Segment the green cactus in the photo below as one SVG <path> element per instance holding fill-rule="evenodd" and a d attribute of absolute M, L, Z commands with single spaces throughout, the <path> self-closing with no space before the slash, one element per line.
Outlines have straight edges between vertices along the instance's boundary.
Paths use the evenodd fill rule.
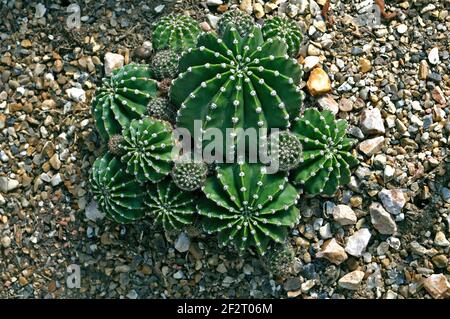
<path fill-rule="evenodd" d="M 100 210 L 105 213 L 107 217 L 119 223 L 123 224 L 133 222 L 144 217 L 145 213 L 144 206 L 144 192 L 141 191 L 141 187 L 132 175 L 128 174 L 119 159 L 115 158 L 112 154 L 106 153 L 103 157 L 99 158 L 94 162 L 90 178 L 90 183 L 95 200 L 98 202 Z"/>
<path fill-rule="evenodd" d="M 223 14 L 218 22 L 217 27 L 219 34 L 224 34 L 226 29 L 229 25 L 235 26 L 241 37 L 245 37 L 251 30 L 254 25 L 254 21 L 252 17 L 239 9 L 235 9 L 227 12 Z"/>
<path fill-rule="evenodd" d="M 287 277 L 291 275 L 294 271 L 296 261 L 294 247 L 293 249 L 292 245 L 287 241 L 283 243 L 277 243 L 273 245 L 267 251 L 267 252 L 261 259 L 263 267 L 269 272 L 276 276 L 281 277 Z"/>
<path fill-rule="evenodd" d="M 347 121 L 343 120 L 336 120 L 331 112 L 327 110 L 320 112 L 315 109 L 307 109 L 304 114 L 293 126 L 293 133 L 297 135 L 301 142 L 303 147 L 303 157 L 301 163 L 292 173 L 294 183 L 303 185 L 305 192 L 312 195 L 323 193 L 327 195 L 332 195 L 337 189 L 339 185 L 343 185 L 350 182 L 350 168 L 359 164 L 358 160 L 349 152 L 356 140 L 346 138 Z"/>
<path fill-rule="evenodd" d="M 289 19 L 279 17 L 275 17 L 266 21 L 262 29 L 264 36 L 266 40 L 270 38 L 275 38 L 280 37 L 288 46 L 288 54 L 292 57 L 297 57 L 303 37 L 300 29 L 295 22 Z"/>
<path fill-rule="evenodd" d="M 171 50 L 164 50 L 156 53 L 151 62 L 151 70 L 155 76 L 158 80 L 162 80 L 167 78 L 174 79 L 178 74 L 179 54 L 178 54 Z"/>
<path fill-rule="evenodd" d="M 187 191 L 193 191 L 200 188 L 204 185 L 208 172 L 208 168 L 207 164 L 202 162 L 188 161 L 175 162 L 175 163 L 171 174 L 174 182 L 181 189 Z"/>
<path fill-rule="evenodd" d="M 152 37 L 153 41 L 153 46 L 155 50 L 160 50 L 169 49 L 180 52 L 196 45 L 197 38 L 201 31 L 197 21 L 187 15 L 177 14 L 170 14 L 153 23 L 153 33 Z"/>
<path fill-rule="evenodd" d="M 114 71 L 111 77 L 103 79 L 102 86 L 98 88 L 92 105 L 92 111 L 99 134 L 104 140 L 108 140 L 112 135 L 121 134 L 124 127 L 128 127 L 132 119 L 140 118 L 147 111 L 146 106 L 148 102 L 151 98 L 156 96 L 157 90 L 157 82 L 152 79 L 152 74 L 146 66 L 135 64 L 129 64 L 124 67 Z"/>
<path fill-rule="evenodd" d="M 188 225 L 192 225 L 194 223 L 195 205 L 195 197 L 190 193 L 185 192 L 176 187 L 175 183 L 167 178 L 160 182 L 155 184 L 149 184 L 147 188 L 147 195 L 144 202 L 150 211 L 150 215 L 154 217 L 155 223 L 162 225 L 166 232 L 170 232 L 175 230 L 179 230 Z"/>
<path fill-rule="evenodd" d="M 289 126 L 289 120 L 298 116 L 304 95 L 298 86 L 303 73 L 300 65 L 294 59 L 290 59 L 286 53 L 286 45 L 280 41 L 271 39 L 264 43 L 260 28 L 254 27 L 247 37 L 242 39 L 235 28 L 229 26 L 221 39 L 210 33 L 200 35 L 196 49 L 190 49 L 180 60 L 180 74 L 171 87 L 170 95 L 172 101 L 179 109 L 177 117 L 177 126 L 185 128 L 194 136 L 194 120 L 202 120 L 203 131 L 209 128 L 219 128 L 227 139 L 227 128 L 239 129 L 254 128 L 285 128 Z"/>
<path fill-rule="evenodd" d="M 207 198 L 201 200 L 197 206 L 198 212 L 203 218 L 203 224 L 206 231 L 210 232 L 218 232 L 218 239 L 221 246 L 233 242 L 241 250 L 254 246 L 260 254 L 264 254 L 270 241 L 283 242 L 287 235 L 287 228 L 292 226 L 299 220 L 299 209 L 295 206 L 299 197 L 295 188 L 288 183 L 286 173 L 266 174 L 262 165 L 256 164 L 241 163 L 239 164 L 224 164 L 217 167 L 217 174 L 208 178 L 203 190 Z"/>
<path fill-rule="evenodd" d="M 117 134 L 112 136 L 111 137 L 108 142 L 108 149 L 110 153 L 116 156 L 120 156 L 124 155 L 123 143 L 124 139 L 122 135 Z"/>
<path fill-rule="evenodd" d="M 273 154 L 277 157 L 279 164 L 279 169 L 282 171 L 287 171 L 292 169 L 298 166 L 301 160 L 302 156 L 302 145 L 300 141 L 297 136 L 288 131 L 279 131 L 275 136 L 277 143 L 273 149 L 275 154 Z"/>
<path fill-rule="evenodd" d="M 158 98 L 151 99 L 148 104 L 148 112 L 150 116 L 158 119 L 171 122 L 174 120 L 175 114 L 174 107 L 172 106 L 167 98 L 157 97 Z"/>
<path fill-rule="evenodd" d="M 150 117 L 132 121 L 129 128 L 125 129 L 123 134 L 124 138 L 123 147 L 125 153 L 121 158 L 122 162 L 127 163 L 127 172 L 135 176 L 138 181 L 143 182 L 147 181 L 156 182 L 161 180 L 170 173 L 172 166 L 172 160 L 171 155 L 174 144 L 172 133 L 172 128 L 170 124 Z"/>

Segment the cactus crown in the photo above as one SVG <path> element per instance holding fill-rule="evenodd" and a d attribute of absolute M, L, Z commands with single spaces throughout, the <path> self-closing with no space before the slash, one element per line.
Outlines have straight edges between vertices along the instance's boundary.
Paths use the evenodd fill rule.
<path fill-rule="evenodd" d="M 94 198 L 99 204 L 100 210 L 105 213 L 107 217 L 119 223 L 129 223 L 137 220 L 143 218 L 145 214 L 144 209 L 144 195 L 141 190 L 141 186 L 136 181 L 133 176 L 128 174 L 120 161 L 111 154 L 107 153 L 102 157 L 97 159 L 93 165 L 90 177 L 90 181 Z"/>
<path fill-rule="evenodd" d="M 247 37 L 243 39 L 235 28 L 229 26 L 221 39 L 210 33 L 201 35 L 198 41 L 197 48 L 188 50 L 187 54 L 183 55 L 180 61 L 180 74 L 171 87 L 170 95 L 172 101 L 179 109 L 177 119 L 177 126 L 187 128 L 193 136 L 194 130 L 194 120 L 202 120 L 202 129 L 215 128 L 221 129 L 225 137 L 227 134 L 226 128 L 231 128 L 235 131 L 241 128 L 285 128 L 289 126 L 289 119 L 298 116 L 303 98 L 303 93 L 298 86 L 303 72 L 296 60 L 290 58 L 286 53 L 286 44 L 273 38 L 264 43 L 260 28 L 254 26 Z"/>
<path fill-rule="evenodd" d="M 127 171 L 131 174 L 135 176 L 138 181 L 143 182 L 148 180 L 152 182 L 157 182 L 164 178 L 170 171 L 172 167 L 172 163 L 171 154 L 174 143 L 172 133 L 171 124 L 149 117 L 132 121 L 129 128 L 125 129 L 123 134 L 124 138 L 123 147 L 125 154 L 120 159 L 127 164 Z"/>
<path fill-rule="evenodd" d="M 201 162 L 189 161 L 181 161 L 179 162 L 175 162 L 172 172 L 172 177 L 176 185 L 181 189 L 188 191 L 193 191 L 200 188 L 204 185 L 208 172 L 208 168 L 206 163 Z"/>
<path fill-rule="evenodd" d="M 196 45 L 197 37 L 201 31 L 196 20 L 186 15 L 176 14 L 170 14 L 158 20 L 153 26 L 153 45 L 155 50 L 159 50 L 170 49 L 177 52 L 180 52 Z"/>
<path fill-rule="evenodd" d="M 204 229 L 210 232 L 218 232 L 219 243 L 225 245 L 232 241 L 239 249 L 243 250 L 252 246 L 256 248 L 259 253 L 263 255 L 270 241 L 283 242 L 287 234 L 287 228 L 292 226 L 298 221 L 299 211 L 296 207 L 298 196 L 296 189 L 288 183 L 286 174 L 281 172 L 274 174 L 266 174 L 263 165 L 242 163 L 230 165 L 221 165 L 217 167 L 217 174 L 208 178 L 203 190 L 207 198 L 200 201 L 197 207 L 199 213 L 203 218 Z"/>
<path fill-rule="evenodd" d="M 266 21 L 262 29 L 265 39 L 274 38 L 280 37 L 288 46 L 288 54 L 292 57 L 297 57 L 303 37 L 300 28 L 296 24 L 296 23 L 289 19 L 280 17 L 275 17 Z"/>
<path fill-rule="evenodd" d="M 228 26 L 235 26 L 241 37 L 245 37 L 251 30 L 254 25 L 254 21 L 252 17 L 241 10 L 236 9 L 228 11 L 222 15 L 217 25 L 218 33 L 224 35 L 225 31 Z"/>
<path fill-rule="evenodd" d="M 307 109 L 304 114 L 293 126 L 293 132 L 300 140 L 303 146 L 303 157 L 300 164 L 293 172 L 293 181 L 302 185 L 306 193 L 313 195 L 321 193 L 332 195 L 337 189 L 339 185 L 343 185 L 350 182 L 350 167 L 354 166 L 358 164 L 358 160 L 353 157 L 349 151 L 355 143 L 355 140 L 346 138 L 347 121 L 343 120 L 336 121 L 332 113 L 327 110 L 320 112 L 315 109 Z"/>
<path fill-rule="evenodd" d="M 152 74 L 146 66 L 134 64 L 130 64 L 118 70 L 115 70 L 110 78 L 103 79 L 102 86 L 98 88 L 92 106 L 92 111 L 98 131 L 103 139 L 108 140 L 110 136 L 117 134 L 121 134 L 123 128 L 129 126 L 131 120 L 141 117 L 146 111 L 146 106 L 149 100 L 156 95 L 157 89 L 157 82 L 152 79 Z"/>
<path fill-rule="evenodd" d="M 175 186 L 174 182 L 169 179 L 167 179 L 155 184 L 149 184 L 147 190 L 147 195 L 145 199 L 145 204 L 150 210 L 151 217 L 154 217 L 155 222 L 162 225 L 166 232 L 168 232 L 181 229 L 187 225 L 191 225 L 194 221 L 195 205 L 195 199 L 192 194 L 181 191 Z"/>
<path fill-rule="evenodd" d="M 178 74 L 178 70 L 179 56 L 178 54 L 171 50 L 165 50 L 159 52 L 155 54 L 151 62 L 151 69 L 153 73 L 158 80 L 162 80 L 166 78 L 170 78 L 171 79 L 175 78 Z"/>

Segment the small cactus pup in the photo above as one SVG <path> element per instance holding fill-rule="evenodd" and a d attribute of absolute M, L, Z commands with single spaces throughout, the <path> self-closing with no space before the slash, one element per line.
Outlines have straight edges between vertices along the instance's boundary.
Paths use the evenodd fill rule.
<path fill-rule="evenodd" d="M 160 97 L 156 97 L 156 98 L 151 99 L 148 104 L 148 114 L 152 117 L 162 120 L 170 122 L 173 122 L 175 117 L 175 112 L 173 106 L 172 106 L 167 98 Z"/>
<path fill-rule="evenodd" d="M 164 78 L 158 83 L 158 87 L 161 94 L 161 95 L 166 96 L 167 96 L 170 90 L 171 85 L 172 83 L 172 79 L 168 78 Z"/>
<path fill-rule="evenodd" d="M 221 39 L 210 33 L 205 33 L 199 37 L 197 48 L 188 51 L 180 60 L 180 74 L 171 87 L 170 94 L 171 100 L 179 109 L 177 115 L 177 127 L 184 127 L 194 136 L 194 121 L 199 120 L 202 124 L 201 129 L 205 131 L 209 128 L 214 129 L 219 129 L 226 138 L 239 130 L 249 128 L 277 128 L 284 129 L 290 126 L 289 119 L 293 119 L 298 116 L 304 95 L 298 85 L 303 73 L 301 67 L 295 59 L 291 59 L 286 53 L 286 44 L 274 38 L 264 42 L 260 28 L 254 26 L 246 38 L 241 37 L 236 28 L 229 26 Z"/>
<path fill-rule="evenodd" d="M 297 136 L 288 131 L 280 131 L 271 134 L 271 139 L 273 155 L 278 161 L 279 170 L 283 171 L 287 171 L 293 169 L 298 166 L 302 158 L 302 144 Z"/>
<path fill-rule="evenodd" d="M 162 80 L 168 78 L 172 79 L 177 77 L 178 73 L 179 55 L 171 50 L 165 50 L 159 52 L 155 54 L 151 62 L 151 69 L 153 73 L 158 80 Z"/>
<path fill-rule="evenodd" d="M 289 227 L 293 227 L 299 221 L 299 211 L 296 206 L 299 196 L 296 189 L 289 183 L 286 172 L 279 172 L 275 174 L 267 174 L 264 166 L 260 164 L 238 163 L 240 164 L 222 164 L 216 168 L 216 175 L 208 178 L 206 183 L 202 190 L 207 197 L 200 200 L 197 208 L 199 213 L 202 217 L 205 230 L 210 233 L 217 232 L 219 243 L 224 246 L 232 242 L 241 251 L 254 246 L 259 254 L 265 254 L 268 245 L 271 241 L 284 242 Z"/>
<path fill-rule="evenodd" d="M 294 249 L 290 243 L 287 241 L 283 243 L 276 243 L 266 250 L 267 252 L 261 259 L 263 267 L 269 272 L 278 277 L 287 277 L 291 275 L 295 272 L 295 266 L 296 262 L 295 253 Z"/>
<path fill-rule="evenodd" d="M 92 104 L 92 111 L 99 134 L 106 142 L 111 136 L 122 133 L 122 129 L 129 126 L 130 122 L 134 119 L 142 117 L 147 111 L 146 106 L 148 102 L 151 98 L 156 96 L 157 90 L 157 83 L 153 78 L 152 74 L 147 66 L 135 64 L 128 64 L 122 68 L 114 71 L 110 78 L 103 78 L 101 86 L 97 89 L 94 100 Z"/>
<path fill-rule="evenodd" d="M 110 153 L 116 156 L 120 156 L 124 154 L 123 143 L 124 139 L 122 135 L 116 134 L 111 137 L 108 142 L 108 149 Z"/>
<path fill-rule="evenodd" d="M 141 189 L 141 185 L 135 180 L 134 176 L 127 173 L 123 164 L 111 154 L 107 152 L 104 156 L 96 160 L 93 165 L 90 177 L 91 188 L 95 199 L 98 202 L 100 210 L 109 218 L 116 222 L 123 224 L 130 223 L 143 218 L 145 216 L 144 193 Z"/>
<path fill-rule="evenodd" d="M 174 164 L 171 175 L 175 184 L 181 189 L 187 191 L 193 191 L 201 188 L 205 183 L 208 172 L 208 167 L 206 163 L 200 161 L 188 160 L 182 160 L 180 161 L 176 161 Z"/>
<path fill-rule="evenodd" d="M 135 176 L 138 181 L 143 182 L 149 181 L 153 182 L 157 182 L 161 180 L 170 173 L 172 166 L 172 149 L 174 145 L 174 141 L 172 133 L 172 127 L 169 123 L 149 117 L 131 121 L 129 128 L 125 129 L 123 135 L 124 139 L 123 146 L 125 153 L 121 158 L 122 162 L 126 163 L 127 167 L 127 172 Z"/>
<path fill-rule="evenodd" d="M 295 22 L 289 19 L 277 16 L 271 19 L 265 21 L 264 25 L 262 29 L 265 39 L 280 37 L 287 45 L 288 47 L 288 54 L 293 58 L 297 57 L 300 49 L 300 47 L 303 37 L 300 29 Z"/>
<path fill-rule="evenodd" d="M 176 52 L 181 52 L 191 47 L 195 47 L 197 42 L 197 38 L 201 31 L 198 22 L 189 16 L 180 14 L 170 14 L 160 19 L 153 24 L 153 32 L 152 36 L 153 40 L 153 46 L 155 50 L 159 50 L 170 49 Z"/>
<path fill-rule="evenodd" d="M 147 187 L 147 194 L 145 198 L 145 203 L 149 210 L 148 216 L 149 215 L 154 218 L 154 223 L 162 225 L 167 234 L 182 229 L 185 227 L 194 223 L 195 211 L 195 197 L 192 196 L 192 193 L 188 193 L 180 190 L 168 177 L 162 181 L 155 184 L 149 184 Z"/>
<path fill-rule="evenodd" d="M 226 28 L 230 25 L 235 26 L 241 37 L 245 37 L 251 30 L 254 25 L 253 17 L 239 9 L 234 10 L 230 10 L 223 14 L 218 22 L 217 27 L 219 34 L 224 34 Z"/>
<path fill-rule="evenodd" d="M 313 195 L 321 193 L 328 195 L 332 195 L 340 185 L 348 184 L 350 181 L 350 168 L 357 165 L 360 162 L 349 153 L 356 141 L 345 137 L 348 123 L 344 120 L 336 120 L 334 116 L 328 109 L 321 112 L 315 109 L 307 109 L 304 114 L 293 126 L 292 132 L 300 139 L 303 147 L 303 157 L 301 162 L 297 168 L 293 170 L 291 176 L 294 183 L 302 185 L 305 193 Z"/>

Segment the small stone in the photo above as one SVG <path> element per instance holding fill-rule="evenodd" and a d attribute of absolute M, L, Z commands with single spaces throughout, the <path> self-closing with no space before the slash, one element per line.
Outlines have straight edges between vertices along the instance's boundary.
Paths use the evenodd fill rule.
<path fill-rule="evenodd" d="M 426 80 L 428 76 L 429 70 L 428 64 L 426 60 L 422 60 L 419 65 L 419 79 L 422 80 Z"/>
<path fill-rule="evenodd" d="M 378 137 L 377 137 L 365 140 L 359 144 L 359 150 L 367 156 L 369 157 L 379 152 L 382 148 L 384 144 L 384 137 L 380 136 Z"/>
<path fill-rule="evenodd" d="M 343 247 L 338 244 L 336 240 L 333 238 L 324 243 L 320 250 L 316 255 L 317 258 L 324 258 L 328 260 L 332 263 L 336 265 L 338 265 L 345 261 L 348 257 Z"/>
<path fill-rule="evenodd" d="M 283 286 L 286 291 L 293 291 L 297 290 L 301 288 L 301 283 L 298 277 L 291 277 L 287 279 L 286 280 Z"/>
<path fill-rule="evenodd" d="M 441 268 L 446 268 L 448 264 L 448 257 L 442 254 L 441 255 L 437 255 L 432 257 L 432 261 L 436 266 L 437 267 L 443 269 Z"/>
<path fill-rule="evenodd" d="M 260 18 L 264 17 L 265 13 L 263 6 L 259 2 L 255 2 L 253 6 L 253 11 L 257 19 L 262 19 Z"/>
<path fill-rule="evenodd" d="M 50 159 L 49 162 L 53 169 L 58 170 L 59 170 L 61 166 L 61 162 L 59 158 L 58 154 L 55 153 Z"/>
<path fill-rule="evenodd" d="M 51 184 L 52 186 L 56 186 L 60 184 L 62 181 L 61 174 L 59 173 L 55 174 L 51 179 Z"/>
<path fill-rule="evenodd" d="M 435 236 L 434 241 L 435 245 L 443 247 L 448 247 L 450 244 L 450 243 L 446 237 L 443 231 L 438 231 Z"/>
<path fill-rule="evenodd" d="M 29 48 L 33 46 L 32 42 L 28 39 L 25 39 L 21 41 L 21 46 L 25 48 Z"/>
<path fill-rule="evenodd" d="M 317 101 L 319 105 L 322 110 L 328 110 L 334 115 L 335 115 L 339 112 L 339 108 L 338 104 L 335 100 L 331 95 L 327 94 L 327 95 L 320 97 Z"/>
<path fill-rule="evenodd" d="M 10 247 L 11 243 L 11 241 L 10 237 L 6 236 L 4 236 L 3 238 L 2 236 L 1 243 L 4 248 L 6 248 Z"/>
<path fill-rule="evenodd" d="M 346 205 L 338 205 L 334 207 L 332 212 L 334 220 L 338 222 L 341 226 L 348 225 L 352 225 L 356 223 L 357 219 L 357 217 L 352 208 Z"/>
<path fill-rule="evenodd" d="M 173 278 L 178 280 L 183 278 L 184 276 L 184 274 L 182 270 L 181 270 L 177 271 L 177 272 L 173 274 Z"/>
<path fill-rule="evenodd" d="M 218 265 L 216 269 L 216 271 L 223 274 L 227 272 L 227 270 L 226 266 L 222 263 Z"/>
<path fill-rule="evenodd" d="M 441 190 L 441 195 L 443 199 L 445 202 L 450 203 L 450 189 L 446 187 L 443 187 Z"/>
<path fill-rule="evenodd" d="M 125 58 L 120 54 L 118 54 L 110 52 L 106 53 L 104 59 L 105 69 L 105 73 L 106 77 L 111 75 L 113 70 L 118 69 L 123 67 Z"/>
<path fill-rule="evenodd" d="M 369 135 L 372 134 L 383 134 L 385 133 L 385 129 L 383 119 L 380 111 L 377 107 L 373 109 L 369 109 L 363 110 L 361 114 L 360 121 L 361 128 L 364 133 Z"/>
<path fill-rule="evenodd" d="M 0 191 L 6 193 L 15 189 L 19 187 L 20 185 L 19 181 L 15 180 L 8 177 L 0 177 Z"/>
<path fill-rule="evenodd" d="M 181 253 L 187 252 L 189 249 L 190 244 L 190 240 L 186 233 L 182 232 L 178 237 L 175 243 L 175 249 Z"/>
<path fill-rule="evenodd" d="M 378 196 L 382 202 L 385 209 L 390 213 L 396 215 L 400 214 L 402 209 L 405 205 L 406 204 L 406 200 L 403 191 L 399 189 L 392 189 L 390 190 L 384 189 L 378 193 Z"/>
<path fill-rule="evenodd" d="M 361 229 L 357 231 L 352 235 L 349 237 L 345 248 L 345 251 L 349 254 L 356 257 L 361 257 L 361 256 L 365 250 L 370 240 L 371 236 L 370 231 L 366 228 L 361 228 Z"/>
<path fill-rule="evenodd" d="M 339 107 L 340 111 L 344 112 L 348 112 L 352 111 L 353 107 L 353 102 L 350 100 L 346 98 L 342 98 L 339 102 Z"/>
<path fill-rule="evenodd" d="M 46 12 L 46 8 L 44 4 L 40 3 L 38 4 L 36 4 L 35 9 L 35 16 L 33 16 L 37 19 L 41 19 L 40 18 L 44 17 L 44 16 Z"/>
<path fill-rule="evenodd" d="M 208 32 L 212 30 L 212 29 L 208 22 L 204 21 L 200 23 L 200 27 L 204 32 Z"/>
<path fill-rule="evenodd" d="M 445 96 L 442 90 L 439 86 L 435 86 L 432 92 L 432 96 L 435 101 L 439 104 L 445 105 L 447 101 L 446 100 Z"/>
<path fill-rule="evenodd" d="M 92 201 L 86 206 L 85 211 L 85 215 L 87 219 L 93 221 L 102 220 L 105 216 L 105 214 L 100 211 L 98 207 L 98 203 L 94 201 Z"/>
<path fill-rule="evenodd" d="M 439 55 L 439 49 L 436 47 L 429 52 L 428 56 L 428 60 L 431 64 L 435 65 L 439 63 L 440 62 Z"/>
<path fill-rule="evenodd" d="M 66 92 L 71 99 L 76 102 L 84 102 L 86 101 L 86 97 L 85 92 L 83 89 L 75 87 L 65 90 L 67 91 Z"/>
<path fill-rule="evenodd" d="M 340 278 L 338 282 L 339 286 L 345 289 L 352 290 L 357 290 L 359 287 L 364 277 L 365 273 L 361 271 L 357 270 L 355 270 L 345 275 L 341 278 Z"/>
<path fill-rule="evenodd" d="M 433 274 L 424 280 L 423 284 L 428 293 L 435 299 L 442 299 L 450 297 L 450 284 L 448 280 L 445 275 L 441 274 Z"/>
<path fill-rule="evenodd" d="M 371 61 L 367 59 L 363 58 L 360 58 L 359 63 L 359 68 L 362 73 L 366 73 L 371 71 L 372 69 Z"/>
<path fill-rule="evenodd" d="M 390 214 L 386 211 L 380 203 L 372 203 L 369 208 L 369 210 L 371 217 L 371 221 L 375 229 L 379 231 L 382 235 L 392 235 L 397 231 L 397 227 L 395 222 L 392 218 Z"/>
<path fill-rule="evenodd" d="M 307 87 L 310 93 L 314 96 L 327 93 L 331 91 L 331 82 L 327 74 L 323 69 L 319 68 L 314 68 L 316 69 L 313 69 L 308 79 L 307 83 Z"/>
<path fill-rule="evenodd" d="M 400 34 L 404 34 L 408 29 L 407 25 L 403 24 L 401 24 L 397 26 L 397 32 Z"/>
<path fill-rule="evenodd" d="M 299 10 L 296 4 L 289 3 L 286 8 L 286 14 L 291 18 L 293 18 L 298 15 Z"/>
<path fill-rule="evenodd" d="M 309 72 L 308 71 L 313 69 L 314 67 L 320 63 L 320 58 L 317 56 L 308 56 L 304 59 L 303 63 L 305 72 Z"/>
<path fill-rule="evenodd" d="M 242 0 L 239 7 L 240 9 L 241 10 L 247 13 L 247 14 L 251 14 L 253 10 L 252 4 L 252 0 Z"/>

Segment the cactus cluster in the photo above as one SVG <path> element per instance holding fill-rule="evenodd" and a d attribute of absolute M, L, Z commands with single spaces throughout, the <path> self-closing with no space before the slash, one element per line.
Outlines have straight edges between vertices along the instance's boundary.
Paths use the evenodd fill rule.
<path fill-rule="evenodd" d="M 270 241 L 283 242 L 287 234 L 288 227 L 292 227 L 299 220 L 299 211 L 296 206 L 299 196 L 295 188 L 288 182 L 287 175 L 282 172 L 271 174 L 265 173 L 265 167 L 259 164 L 238 163 L 240 164 L 226 164 L 219 166 L 216 170 L 216 175 L 208 178 L 203 189 L 206 198 L 201 199 L 198 205 L 198 212 L 203 218 L 203 224 L 206 231 L 212 233 L 217 231 L 219 242 L 222 246 L 232 242 L 238 249 L 243 250 L 253 246 L 259 253 L 264 254 Z"/>
<path fill-rule="evenodd" d="M 180 14 L 170 14 L 155 22 L 153 26 L 153 46 L 155 50 L 162 50 L 169 49 L 176 52 L 181 52 L 196 45 L 197 38 L 201 31 L 197 21 L 188 16 Z"/>
<path fill-rule="evenodd" d="M 220 35 L 223 35 L 228 26 L 235 26 L 237 30 L 241 37 L 245 37 L 251 30 L 254 25 L 254 21 L 252 17 L 239 9 L 237 9 L 228 11 L 222 15 L 217 25 L 217 29 Z"/>
<path fill-rule="evenodd" d="M 275 38 L 279 38 L 288 45 L 288 54 L 292 57 L 297 57 L 303 37 L 300 28 L 291 20 L 277 16 L 271 19 L 266 21 L 262 29 L 265 39 Z"/>
<path fill-rule="evenodd" d="M 292 176 L 294 183 L 301 184 L 306 193 L 313 195 L 321 193 L 328 195 L 332 195 L 337 189 L 339 185 L 343 185 L 350 182 L 350 168 L 358 164 L 358 160 L 354 158 L 349 151 L 355 144 L 355 140 L 346 138 L 347 121 L 343 120 L 336 120 L 332 113 L 327 110 L 320 112 L 315 109 L 307 109 L 304 114 L 293 126 L 292 131 L 298 137 L 302 144 L 303 148 L 303 157 L 298 167 L 292 172 Z"/>
<path fill-rule="evenodd" d="M 129 64 L 119 70 L 115 70 L 110 78 L 103 78 L 101 86 L 97 89 L 95 97 L 92 104 L 92 111 L 99 134 L 106 142 L 112 135 L 121 134 L 123 128 L 128 126 L 133 119 L 140 118 L 147 112 L 146 105 L 151 98 L 156 96 L 157 90 L 157 83 L 153 78 L 152 74 L 148 66 L 133 64 Z"/>

